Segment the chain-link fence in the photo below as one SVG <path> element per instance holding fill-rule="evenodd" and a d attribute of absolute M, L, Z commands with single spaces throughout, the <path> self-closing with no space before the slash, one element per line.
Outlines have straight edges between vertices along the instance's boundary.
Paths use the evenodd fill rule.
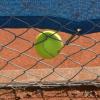
<path fill-rule="evenodd" d="M 44 59 L 38 56 L 35 49 L 34 48 L 35 45 L 39 45 L 34 43 L 36 36 L 40 33 L 39 29 L 32 28 L 18 29 L 4 29 L 6 28 L 2 29 L 0 35 L 1 39 L 0 46 L 1 44 L 0 55 L 0 60 L 1 64 L 0 71 L 1 81 L 0 79 L 1 86 L 6 86 L 15 85 L 15 86 L 21 83 L 24 83 L 20 85 L 48 86 L 58 86 L 75 85 L 86 84 L 99 85 L 100 68 L 99 64 L 100 59 L 99 58 L 99 41 L 100 35 L 99 33 L 95 33 L 87 35 L 71 35 L 64 33 L 59 33 L 63 39 L 63 41 L 60 41 L 65 44 L 60 53 L 58 56 L 52 59 Z"/>
<path fill-rule="evenodd" d="M 77 23 L 71 20 L 64 20 L 62 21 L 54 17 L 46 16 L 52 13 L 47 11 L 51 10 L 53 14 L 56 14 L 60 16 L 58 10 L 54 13 L 56 9 L 51 9 L 53 5 L 52 4 L 53 0 L 47 8 L 47 4 L 43 8 L 44 3 L 40 1 L 40 5 L 36 0 L 34 7 L 31 0 L 27 1 L 28 0 L 23 0 L 20 7 L 20 2 L 14 1 L 16 2 L 11 3 L 8 1 L 6 2 L 0 1 L 0 10 L 1 8 L 0 14 L 3 14 L 0 18 L 0 55 L 0 85 L 1 91 L 0 95 L 2 100 L 2 98 L 6 98 L 6 95 L 12 94 L 12 98 L 10 99 L 15 98 L 16 100 L 20 100 L 20 97 L 25 99 L 34 97 L 34 98 L 40 97 L 40 99 L 47 100 L 52 98 L 56 99 L 62 97 L 62 99 L 66 99 L 67 97 L 71 100 L 75 98 L 92 97 L 97 99 L 100 98 L 100 94 L 99 90 L 100 84 L 100 31 L 99 33 L 100 27 L 99 13 L 99 6 L 100 2 L 95 1 L 91 1 L 90 6 L 92 10 L 88 9 L 85 13 L 89 13 L 86 17 L 79 14 L 82 9 L 78 9 L 79 13 L 72 13 L 73 16 L 71 18 L 79 21 L 81 17 L 83 21 L 84 17 L 87 21 L 81 23 Z M 45 28 L 56 30 L 54 34 L 58 33 L 61 37 L 64 45 L 58 56 L 52 59 L 45 59 L 40 57 L 36 52 L 34 46 L 38 44 L 35 43 L 36 36 L 41 33 L 45 30 L 48 30 Z M 40 10 L 42 15 L 45 10 L 45 16 L 41 17 L 37 16 L 33 17 L 36 11 L 38 16 Z M 94 19 L 97 17 L 96 21 L 88 19 L 90 14 L 94 14 Z M 12 4 L 17 4 L 20 9 L 16 9 L 16 7 L 11 7 Z M 82 5 L 84 1 L 80 0 L 80 4 Z M 75 9 L 71 9 L 70 5 L 69 11 L 73 11 Z M 11 13 L 11 9 L 16 10 Z M 19 16 L 15 16 L 16 11 Z M 46 36 L 46 40 L 51 37 Z M 88 0 L 85 2 L 88 6 Z M 63 3 L 59 2 L 59 6 Z M 23 93 L 27 90 L 27 94 Z M 64 7 L 68 6 L 65 3 Z M 25 14 L 26 10 L 29 13 Z M 25 15 L 25 16 L 20 16 L 20 14 Z M 24 97 L 19 96 L 23 94 Z M 78 87 L 79 91 L 75 88 Z M 8 6 L 6 5 L 10 5 L 10 9 Z M 47 41 L 45 40 L 40 43 Z M 95 12 L 97 14 L 95 17 Z M 89 32 L 90 34 L 85 34 Z M 39 6 L 42 5 L 42 8 Z M 30 16 L 26 16 L 27 14 Z M 65 12 L 69 13 L 64 10 Z M 57 16 L 53 15 L 51 16 Z M 3 89 L 6 88 L 6 92 L 5 89 Z M 95 32 L 91 33 L 90 32 Z M 27 89 L 28 86 L 28 91 Z M 46 0 L 45 3 L 46 4 Z"/>

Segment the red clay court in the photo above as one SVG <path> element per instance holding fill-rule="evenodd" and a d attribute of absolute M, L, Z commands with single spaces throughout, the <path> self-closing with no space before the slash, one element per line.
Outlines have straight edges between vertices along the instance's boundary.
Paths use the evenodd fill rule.
<path fill-rule="evenodd" d="M 42 83 L 43 82 L 51 82 L 55 83 L 56 81 L 61 82 L 66 82 L 71 79 L 72 82 L 91 81 L 96 79 L 96 81 L 99 81 L 99 76 L 98 78 L 100 71 L 100 60 L 99 56 L 100 52 L 100 42 L 99 44 L 100 37 L 100 33 L 95 33 L 81 36 L 77 36 L 71 41 L 74 41 L 67 46 L 65 46 L 58 56 L 50 60 L 40 58 L 36 52 L 34 48 L 34 42 L 36 37 L 39 33 L 37 30 L 33 29 L 24 29 L 26 28 L 20 29 L 9 29 L 5 28 L 7 29 L 1 29 L 0 32 L 0 42 L 1 46 L 0 55 L 0 67 L 1 67 L 0 71 L 1 79 L 0 78 L 1 83 L 17 82 L 21 83 L 26 82 L 24 83 L 33 82 L 38 82 L 40 79 Z M 65 41 L 70 37 L 70 34 L 62 32 L 63 33 L 59 32 L 60 35 L 64 42 Z M 40 31 L 42 30 L 37 29 Z"/>

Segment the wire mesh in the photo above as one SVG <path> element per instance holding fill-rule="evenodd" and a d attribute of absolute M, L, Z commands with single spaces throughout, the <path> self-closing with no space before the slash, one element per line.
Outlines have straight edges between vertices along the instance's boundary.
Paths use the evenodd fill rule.
<path fill-rule="evenodd" d="M 0 26 L 0 85 L 1 91 L 0 96 L 0 100 L 6 100 L 7 98 L 11 100 L 19 100 L 23 98 L 23 100 L 28 99 L 35 98 L 44 100 L 61 98 L 66 100 L 67 98 L 71 100 L 75 98 L 79 98 L 84 99 L 88 97 L 92 100 L 96 99 L 97 100 L 100 98 L 100 94 L 99 90 L 100 86 L 100 32 L 97 32 L 88 34 L 84 34 L 84 33 L 88 33 L 92 30 L 96 28 L 100 29 L 100 24 L 93 23 L 95 22 L 89 19 L 87 20 L 92 26 L 90 29 L 83 32 L 84 30 L 77 27 L 77 29 L 73 31 L 71 28 L 67 27 L 72 21 L 66 22 L 63 24 L 58 21 L 60 20 L 56 20 L 47 16 L 44 16 L 41 20 L 37 21 L 34 25 L 29 23 L 28 21 L 17 16 L 13 16 L 13 11 L 11 16 L 7 17 L 7 20 L 3 22 Z M 36 26 L 38 27 L 40 23 L 45 23 L 43 22 L 48 19 L 50 23 L 54 23 L 52 24 L 56 25 L 60 27 L 56 29 L 54 34 L 58 33 L 61 37 L 64 44 L 64 46 L 61 50 L 59 55 L 56 57 L 52 59 L 46 59 L 42 58 L 37 54 L 35 49 L 34 46 L 39 44 L 35 44 L 35 40 L 37 35 L 41 33 L 45 30 L 48 30 L 46 29 L 36 28 Z M 25 28 L 7 28 L 11 23 L 13 26 L 13 21 L 25 24 Z M 31 6 L 33 5 L 29 6 L 27 0 L 23 1 L 23 6 L 25 7 L 24 9 L 29 11 L 35 7 Z M 5 3 L 0 5 L 1 11 L 1 12 L 5 11 L 9 14 L 10 8 L 4 8 Z M 62 29 L 69 30 L 75 34 L 70 34 L 66 32 L 61 32 Z M 42 11 L 47 11 L 43 8 L 38 8 L 38 10 L 42 9 Z M 53 37 L 47 36 L 46 36 L 47 39 Z M 18 12 L 23 13 L 23 9 L 22 11 L 18 11 Z M 39 42 L 42 43 L 47 40 Z M 82 32 L 83 34 L 80 34 Z"/>
<path fill-rule="evenodd" d="M 30 85 L 39 86 L 49 86 L 70 85 L 87 84 L 100 85 L 99 81 L 100 73 L 99 75 L 100 70 L 99 66 L 100 56 L 99 52 L 100 34 L 98 33 L 94 33 L 86 35 L 80 35 L 77 31 L 76 34 L 72 35 L 65 33 L 61 33 L 57 31 L 53 34 L 59 33 L 63 39 L 64 46 L 61 51 L 59 55 L 59 56 L 50 60 L 39 57 L 35 51 L 34 46 L 39 44 L 35 44 L 35 39 L 37 35 L 41 32 L 43 32 L 44 31 L 33 27 L 28 26 L 31 28 L 17 29 L 2 28 L 0 31 L 1 31 L 0 35 L 0 43 L 1 47 L 0 52 L 1 66 L 0 70 L 1 74 L 0 73 L 1 82 L 1 86 L 7 86 L 19 84 L 20 86 L 20 83 L 24 85 L 26 84 L 30 86 Z M 47 36 L 45 37 L 49 38 L 53 38 L 49 36 Z M 21 20 L 15 17 L 14 18 L 19 20 L 20 21 Z M 43 41 L 39 42 L 42 43 Z"/>

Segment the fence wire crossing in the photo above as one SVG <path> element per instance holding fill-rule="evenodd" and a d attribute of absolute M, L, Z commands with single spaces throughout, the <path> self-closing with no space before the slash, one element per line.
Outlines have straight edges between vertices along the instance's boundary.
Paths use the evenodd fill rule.
<path fill-rule="evenodd" d="M 45 86 L 57 86 L 80 85 L 84 84 L 85 85 L 94 85 L 99 86 L 100 84 L 100 52 L 99 48 L 100 42 L 100 33 L 94 33 L 86 35 L 80 35 L 78 31 L 73 35 L 55 30 L 57 31 L 54 34 L 58 33 L 62 37 L 64 45 L 59 55 L 56 57 L 50 60 L 41 58 L 36 52 L 34 48 L 35 44 L 35 40 L 36 36 L 42 32 L 43 32 L 43 30 L 29 26 L 29 28 L 15 29 L 17 28 L 1 28 L 0 31 L 0 86 L 6 87 L 13 86 L 38 86 L 42 87 Z M 15 17 L 11 17 L 19 21 L 23 21 L 22 20 Z M 28 23 L 26 22 L 24 21 L 24 23 Z"/>
<path fill-rule="evenodd" d="M 17 1 L 19 0 L 12 1 L 14 0 L 8 1 L 9 0 L 1 1 L 0 2 L 0 59 L 0 100 L 30 100 L 34 98 L 36 100 L 40 99 L 45 100 L 50 100 L 50 99 L 54 100 L 58 99 L 63 100 L 85 99 L 87 98 L 99 100 L 100 96 L 100 34 L 99 29 L 100 31 L 99 8 L 100 2 L 97 0 L 83 0 L 73 1 L 70 0 L 68 4 L 65 0 L 60 1 L 56 0 L 48 0 L 43 2 L 39 0 L 27 0 Z M 35 46 L 44 42 L 49 38 L 52 38 L 52 36 L 49 36 L 42 32 L 46 30 L 52 30 L 56 32 L 52 35 L 59 34 L 63 40 L 61 41 L 64 45 L 59 54 L 55 57 L 51 59 L 45 59 L 38 55 L 35 49 Z M 41 32 L 45 35 L 46 39 L 38 43 L 35 43 L 36 38 Z M 58 16 L 65 18 L 60 20 Z M 69 18 L 67 22 L 66 18 Z M 73 10 L 72 6 L 75 8 Z M 75 6 L 78 4 L 78 7 Z M 91 18 L 96 20 L 89 19 Z M 59 10 L 58 8 L 59 5 Z"/>
<path fill-rule="evenodd" d="M 31 3 L 33 1 L 22 0 L 20 3 L 16 1 L 15 0 L 15 4 L 19 7 L 16 12 L 16 6 L 11 13 L 12 9 L 8 7 L 13 3 L 2 2 L 1 0 L 0 5 L 1 10 L 0 13 L 2 15 L 0 18 L 5 18 L 1 21 L 0 30 L 0 87 L 16 87 L 20 86 L 49 87 L 69 86 L 86 85 L 94 85 L 99 86 L 100 84 L 100 51 L 100 34 L 99 32 L 95 33 L 89 33 L 95 30 L 100 30 L 100 23 L 96 23 L 95 21 L 91 20 L 88 19 L 91 18 L 91 13 L 95 14 L 99 17 L 98 11 L 99 7 L 99 1 L 97 2 L 92 1 L 92 2 L 86 1 L 86 5 L 84 9 L 79 7 L 79 8 L 72 10 L 74 9 L 68 8 L 72 12 L 71 15 L 72 20 L 62 22 L 58 22 L 61 20 L 55 20 L 55 18 L 49 16 L 52 11 L 52 16 L 56 17 L 55 13 L 57 13 L 58 15 L 62 15 L 62 12 L 60 13 L 57 12 L 57 6 L 56 4 L 54 10 L 51 9 L 53 5 L 52 6 L 53 1 L 49 3 L 52 4 L 48 7 L 42 8 L 38 6 L 42 5 L 43 7 L 43 3 L 41 1 L 40 3 L 36 2 L 35 3 L 34 7 L 33 7 Z M 44 27 L 39 28 L 39 27 L 42 22 L 42 26 L 46 24 L 48 24 L 47 28 L 48 27 L 52 30 L 49 26 L 55 25 L 54 29 L 56 29 L 54 34 L 58 33 L 61 37 L 64 44 L 64 46 L 60 52 L 60 54 L 56 57 L 52 59 L 44 59 L 39 56 L 36 51 L 34 47 L 36 45 L 35 42 L 36 36 L 41 33 L 45 30 L 48 30 Z M 84 20 L 84 17 L 87 23 L 87 25 L 88 29 L 86 26 L 78 26 L 78 27 L 74 25 L 75 30 L 68 26 L 72 25 L 75 19 L 78 21 Z M 32 20 L 36 10 L 37 10 L 37 14 L 38 16 L 40 10 L 42 15 L 43 13 L 43 17 L 42 17 L 33 24 Z M 85 10 L 85 12 L 89 2 L 90 8 L 87 16 L 83 14 L 81 16 L 81 10 Z M 25 19 L 21 14 L 26 15 L 30 14 L 29 15 L 28 18 L 32 18 L 30 21 Z M 59 6 L 65 8 L 66 4 L 63 4 L 65 1 L 63 0 L 64 2 L 59 2 Z M 71 1 L 68 7 L 72 6 L 74 1 Z M 17 13 L 22 16 L 13 16 Z M 84 4 L 82 3 L 84 2 L 80 1 L 79 5 Z M 64 31 L 62 31 L 67 29 L 68 33 Z M 25 14 L 24 14 L 24 11 L 29 13 Z M 86 28 L 86 30 L 79 27 L 81 27 Z M 80 12 L 74 12 L 74 10 L 78 11 Z M 51 37 L 45 36 L 49 39 Z M 63 14 L 67 13 L 66 10 Z M 31 17 L 29 17 L 32 13 L 33 14 Z M 12 26 L 16 24 L 16 27 Z M 33 12 L 32 11 L 32 9 L 34 9 Z M 95 20 L 98 22 L 100 21 Z M 94 18 L 96 17 L 95 15 Z M 47 21 L 48 18 L 48 23 Z M 42 40 L 41 43 L 43 42 Z"/>

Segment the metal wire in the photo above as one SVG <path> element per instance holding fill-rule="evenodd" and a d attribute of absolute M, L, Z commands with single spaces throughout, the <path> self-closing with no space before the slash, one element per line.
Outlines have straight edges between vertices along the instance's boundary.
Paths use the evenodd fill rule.
<path fill-rule="evenodd" d="M 36 32 L 38 33 L 36 34 L 43 33 L 43 30 L 38 29 L 34 27 L 34 26 L 38 25 L 46 19 L 49 19 L 50 22 L 55 23 L 59 25 L 59 30 L 56 30 L 54 34 L 59 33 L 62 28 L 64 28 L 68 30 L 73 31 L 65 26 L 72 22 L 65 23 L 63 26 L 60 22 L 48 17 L 49 16 L 45 16 L 38 22 L 34 24 L 36 25 L 29 25 L 31 24 L 24 20 L 23 20 L 18 17 L 14 16 L 10 16 L 9 19 L 0 26 L 1 27 L 0 40 L 1 38 L 0 45 L 0 58 L 1 62 L 4 61 L 4 63 L 0 68 L 0 72 L 4 71 L 5 67 L 6 69 L 8 65 L 10 65 L 20 70 L 20 74 L 17 75 L 13 77 L 8 75 L 0 73 L 0 77 L 4 79 L 8 79 L 10 81 L 6 81 L 6 83 L 1 82 L 0 86 L 2 87 L 6 87 L 13 86 L 11 87 L 22 86 L 32 86 L 49 87 L 54 86 L 52 87 L 61 86 L 66 86 L 75 85 L 75 86 L 79 85 L 83 85 L 83 84 L 99 86 L 100 85 L 100 81 L 98 81 L 100 77 L 100 74 L 93 71 L 94 68 L 90 68 L 86 67 L 91 63 L 98 59 L 100 60 L 100 52 L 98 53 L 97 54 L 96 49 L 94 50 L 91 48 L 95 48 L 93 47 L 98 46 L 97 49 L 97 51 L 100 43 L 100 39 L 98 40 L 94 38 L 94 36 L 88 35 L 81 35 L 80 32 L 83 29 L 77 29 L 70 37 L 65 40 L 65 39 L 62 41 L 60 41 L 64 43 L 64 47 L 63 47 L 59 56 L 63 56 L 63 59 L 60 59 L 58 64 L 54 65 L 44 61 L 46 60 L 42 58 L 38 58 L 33 55 L 28 54 L 28 51 L 34 49 L 34 46 L 39 44 L 35 44 L 34 41 L 36 36 L 35 35 L 32 42 L 29 37 L 29 39 L 24 38 L 23 36 L 27 35 L 27 37 L 34 35 L 35 31 Z M 24 32 L 22 32 L 19 34 L 18 35 L 16 31 L 11 31 L 14 29 L 1 28 L 7 25 L 10 21 L 15 20 L 23 23 L 26 24 L 27 27 Z M 74 72 L 72 70 L 73 68 L 69 71 L 72 75 L 70 77 L 66 77 L 62 72 L 56 71 L 58 70 L 60 66 L 67 62 L 68 61 L 69 61 L 79 66 L 76 70 L 78 71 Z M 21 59 L 22 56 L 26 57 L 34 61 L 35 59 L 35 63 L 31 65 L 26 65 L 29 66 L 31 67 L 24 67 L 19 64 L 19 65 L 14 62 L 13 61 L 17 59 Z M 92 53 L 93 56 L 89 55 L 87 56 L 91 56 L 91 60 L 90 58 L 85 61 L 83 57 L 82 60 L 86 62 L 84 63 L 82 63 L 75 59 L 72 58 L 75 56 L 80 57 L 79 54 L 83 51 L 85 56 L 85 52 L 89 52 Z M 38 66 L 39 66 L 40 63 L 44 65 L 42 66 L 47 66 L 47 72 L 44 76 L 36 74 L 33 74 L 34 71 L 33 70 L 39 69 L 35 67 Z M 89 79 L 85 77 L 85 79 L 79 79 L 78 81 L 74 80 L 82 71 L 86 71 L 86 75 L 88 71 L 88 73 L 95 75 L 95 78 L 91 76 L 91 79 L 87 80 Z M 18 83 L 17 79 L 28 74 L 31 77 L 29 78 L 33 77 L 37 78 L 37 81 L 34 79 L 30 81 L 26 82 L 21 82 L 21 79 Z M 19 47 L 19 51 L 17 48 L 16 50 L 17 41 L 20 43 L 28 44 L 28 47 L 25 48 L 27 49 L 21 50 L 21 47 Z M 64 48 L 68 47 L 66 48 L 71 47 L 70 50 L 74 48 L 71 46 L 75 46 L 77 48 L 76 51 L 70 54 L 66 54 L 65 51 L 68 50 Z M 8 59 L 7 60 L 7 56 L 9 56 L 9 52 L 6 57 L 3 57 L 4 54 L 1 52 L 8 53 L 4 50 L 8 50 L 15 53 L 13 56 Z M 78 44 L 77 40 L 78 41 L 83 38 L 84 42 L 88 43 L 89 43 L 89 46 L 84 46 L 84 43 L 82 44 Z M 27 1 L 22 1 L 23 6 L 27 9 L 32 9 L 31 6 L 28 8 Z M 94 27 L 98 27 L 100 26 L 90 20 L 86 20 L 92 24 L 93 25 L 92 29 L 96 28 Z M 59 79 L 54 81 L 53 78 L 55 74 L 59 76 L 60 77 Z M 4 8 L 1 4 L 0 8 L 1 8 L 7 12 L 9 13 L 9 9 Z M 97 34 L 95 36 L 100 37 L 100 33 L 91 33 L 93 34 Z M 51 77 L 52 81 L 46 80 L 45 79 L 49 77 Z M 51 36 L 46 36 L 46 39 L 51 38 L 53 37 Z M 99 70 L 98 66 L 100 66 L 98 64 L 94 66 L 96 66 L 97 70 Z M 63 38 L 65 33 L 62 33 L 61 35 Z M 22 58 L 22 62 L 25 63 L 25 60 L 23 59 Z M 47 40 L 44 40 L 39 43 L 41 43 Z M 91 29 L 86 32 L 87 34 Z M 16 43 L 12 46 L 9 46 L 13 44 L 14 43 Z M 62 67 L 62 68 L 66 66 L 67 66 L 67 64 Z M 30 34 L 30 29 L 31 31 L 31 35 Z M 31 69 L 33 72 L 30 72 Z M 65 69 L 63 70 L 67 70 L 69 69 Z M 48 69 L 49 70 L 51 71 L 48 72 Z M 62 52 L 63 50 L 64 49 L 64 52 Z M 69 68 L 71 66 L 70 64 Z M 16 74 L 18 73 L 16 72 L 15 72 Z M 15 44 L 15 48 L 14 46 Z M 61 81 L 60 79 L 61 77 Z"/>
<path fill-rule="evenodd" d="M 73 30 L 73 29 L 66 26 L 70 25 L 73 21 L 66 22 L 63 24 L 57 20 L 51 17 L 49 17 L 48 9 L 53 12 L 57 11 L 56 10 L 55 7 L 53 10 L 48 7 L 46 8 L 44 7 L 40 8 L 38 3 L 37 5 L 37 0 L 35 1 L 36 5 L 34 6 L 31 4 L 32 0 L 22 0 L 21 2 L 20 0 L 21 6 L 24 10 L 19 11 L 21 10 L 18 9 L 17 11 L 19 15 L 23 13 L 25 11 L 33 12 L 34 14 L 34 10 L 39 10 L 46 13 L 46 16 L 43 16 L 40 20 L 35 23 L 32 24 L 18 16 L 14 16 L 15 12 L 14 11 L 10 11 L 11 9 L 4 6 L 7 6 L 7 2 L 2 3 L 1 1 L 0 4 L 0 13 L 6 14 L 12 14 L 1 24 L 0 25 L 0 100 L 18 100 L 23 99 L 21 100 L 36 99 L 48 100 L 50 99 L 55 100 L 59 98 L 62 100 L 67 99 L 71 100 L 81 98 L 88 98 L 98 100 L 100 99 L 100 32 L 90 33 L 92 31 L 90 30 L 95 30 L 96 28 L 100 29 L 100 22 L 99 24 L 94 22 L 93 20 L 89 20 L 86 16 L 82 16 L 82 18 L 86 18 L 87 21 L 92 27 L 83 33 L 84 29 L 77 27 L 77 29 Z M 64 45 L 60 51 L 59 55 L 52 59 L 45 59 L 38 55 L 35 49 L 35 46 L 46 41 L 49 37 L 50 38 L 54 39 L 63 43 Z M 42 31 L 47 30 L 53 30 L 51 29 L 44 29 L 38 27 L 41 23 L 45 23 L 43 22 L 48 19 L 50 24 L 51 23 L 52 23 L 58 26 L 56 27 L 60 27 L 56 29 L 54 34 L 50 36 L 47 35 Z M 13 24 L 13 21 L 20 23 L 23 23 L 25 27 L 23 28 L 19 26 L 20 27 L 14 28 L 15 27 L 11 28 L 6 27 L 12 24 Z M 40 34 L 40 32 L 44 34 L 46 38 L 38 43 L 35 43 L 36 37 L 36 36 Z M 99 12 L 95 7 L 95 3 L 94 0 L 91 0 L 91 4 L 89 8 L 89 12 L 93 8 L 95 8 L 93 11 L 98 13 Z M 71 17 L 76 19 L 80 18 L 78 17 L 80 13 L 80 8 L 78 8 L 77 13 L 73 12 L 76 14 Z M 58 34 L 62 37 L 62 41 L 56 39 L 51 36 Z M 62 2 L 66 2 L 63 0 L 60 2 L 59 0 L 59 7 L 62 7 Z M 60 32 L 64 29 L 69 31 L 72 33 Z M 68 5 L 72 6 L 72 3 L 71 5 L 70 1 Z M 63 4 L 64 7 L 67 4 Z M 81 4 L 82 3 L 84 2 L 81 0 Z M 8 3 L 9 5 L 9 0 Z M 50 7 L 52 6 L 51 4 Z M 33 11 L 31 10 L 34 9 Z"/>

